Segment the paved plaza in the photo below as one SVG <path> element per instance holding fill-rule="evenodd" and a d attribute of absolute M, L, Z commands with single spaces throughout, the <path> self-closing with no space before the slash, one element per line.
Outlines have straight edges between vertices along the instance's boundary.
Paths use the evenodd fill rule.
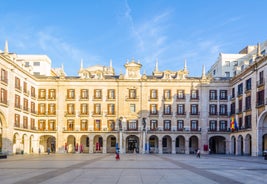
<path fill-rule="evenodd" d="M 99 184 L 137 184 L 141 183 L 154 184 L 161 184 L 166 183 L 170 184 L 185 183 L 189 184 L 198 183 L 212 184 L 219 183 L 226 183 L 230 184 L 237 183 L 247 183 L 260 184 L 267 183 L 267 161 L 260 157 L 231 156 L 219 155 L 202 155 L 201 158 L 197 158 L 193 155 L 174 155 L 122 154 L 119 161 L 115 160 L 115 154 L 54 154 L 46 155 L 22 155 L 8 156 L 8 159 L 0 159 L 0 184 L 35 184 L 39 183 L 46 184 L 70 184 L 74 183 Z"/>

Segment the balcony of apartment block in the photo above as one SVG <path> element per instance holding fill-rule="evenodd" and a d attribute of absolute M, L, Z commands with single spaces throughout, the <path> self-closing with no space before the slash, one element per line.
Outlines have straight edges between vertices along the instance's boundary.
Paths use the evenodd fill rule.
<path fill-rule="evenodd" d="M 251 87 L 249 88 L 245 88 L 245 94 L 248 95 L 251 93 Z"/>
<path fill-rule="evenodd" d="M 218 117 L 219 113 L 217 112 L 209 112 L 209 117 Z"/>
<path fill-rule="evenodd" d="M 172 98 L 170 97 L 162 97 L 163 101 L 167 102 L 171 102 L 172 100 Z"/>
<path fill-rule="evenodd" d="M 236 109 L 235 112 L 237 114 L 242 114 L 243 112 L 243 110 L 241 109 Z"/>
<path fill-rule="evenodd" d="M 219 117 L 225 118 L 230 116 L 230 112 L 220 112 L 218 113 Z"/>
<path fill-rule="evenodd" d="M 36 95 L 33 93 L 31 93 L 31 99 L 36 100 Z"/>
<path fill-rule="evenodd" d="M 228 101 L 227 97 L 221 97 L 218 99 L 222 102 L 227 102 Z"/>
<path fill-rule="evenodd" d="M 200 112 L 190 112 L 190 117 L 193 118 L 199 118 L 200 114 Z"/>
<path fill-rule="evenodd" d="M 210 102 L 214 102 L 218 100 L 217 95 L 215 96 L 210 96 L 209 99 Z"/>
<path fill-rule="evenodd" d="M 75 117 L 76 115 L 74 111 L 65 111 L 65 117 Z"/>
<path fill-rule="evenodd" d="M 46 96 L 38 96 L 38 101 L 46 101 L 46 99 L 47 101 Z"/>
<path fill-rule="evenodd" d="M 263 105 L 267 105 L 267 101 L 266 98 L 264 103 L 264 100 L 256 102 L 256 108 L 260 108 L 265 106 Z"/>
<path fill-rule="evenodd" d="M 79 101 L 88 101 L 89 100 L 89 96 L 80 96 L 79 99 Z"/>
<path fill-rule="evenodd" d="M 253 109 L 251 109 L 251 105 L 249 106 L 245 106 L 245 110 L 244 108 L 243 112 L 249 112 Z"/>
<path fill-rule="evenodd" d="M 199 100 L 199 96 L 193 97 L 191 95 L 190 100 L 192 102 L 198 102 Z"/>
<path fill-rule="evenodd" d="M 185 102 L 186 100 L 185 95 L 181 96 L 176 96 L 176 101 L 179 102 Z"/>
<path fill-rule="evenodd" d="M 47 116 L 52 117 L 52 116 L 56 116 L 56 111 L 48 111 L 46 112 Z"/>
<path fill-rule="evenodd" d="M 199 127 L 194 128 L 190 127 L 184 127 L 183 132 L 186 133 L 201 133 L 201 128 Z"/>
<path fill-rule="evenodd" d="M 104 114 L 101 112 L 92 112 L 91 115 L 92 113 L 92 117 L 100 117 Z"/>
<path fill-rule="evenodd" d="M 158 99 L 159 101 L 158 96 L 154 97 L 150 96 L 148 96 L 149 101 L 154 102 L 158 101 Z"/>
<path fill-rule="evenodd" d="M 8 84 L 8 78 L 4 77 L 1 77 L 1 84 L 5 85 L 6 87 Z"/>
<path fill-rule="evenodd" d="M 23 94 L 28 97 L 29 97 L 30 94 L 28 90 L 23 90 Z"/>
<path fill-rule="evenodd" d="M 213 128 L 208 128 L 208 133 L 215 133 L 213 134 L 222 133 L 229 133 L 229 129 L 225 127 L 226 128 L 221 128 L 215 127 Z"/>
<path fill-rule="evenodd" d="M 103 97 L 102 99 L 102 96 L 93 96 L 93 99 L 91 100 L 96 101 L 102 101 Z"/>
<path fill-rule="evenodd" d="M 75 99 L 76 101 L 75 96 L 66 96 L 65 99 L 67 101 L 75 101 Z"/>
<path fill-rule="evenodd" d="M 106 96 L 106 101 L 115 101 L 116 99 L 115 95 L 114 97 Z"/>
<path fill-rule="evenodd" d="M 15 104 L 15 110 L 17 111 L 21 111 L 22 110 L 22 106 L 18 104 Z"/>
<path fill-rule="evenodd" d="M 24 106 L 23 107 L 23 112 L 27 114 L 29 113 L 29 108 Z"/>
<path fill-rule="evenodd" d="M 159 115 L 158 111 L 153 112 L 155 111 L 150 111 L 149 116 L 150 117 L 158 117 Z"/>
<path fill-rule="evenodd" d="M 82 111 L 78 112 L 78 116 L 81 117 L 88 117 L 89 115 L 89 111 L 80 112 Z"/>
<path fill-rule="evenodd" d="M 56 96 L 48 96 L 47 100 L 50 101 L 55 101 L 56 100 Z"/>
<path fill-rule="evenodd" d="M 139 96 L 125 96 L 125 100 L 128 101 L 138 101 L 139 100 Z"/>
<path fill-rule="evenodd" d="M 8 107 L 9 104 L 8 103 L 7 99 L 1 99 L 0 104 L 0 106 L 7 107 Z"/>
<path fill-rule="evenodd" d="M 257 88 L 261 87 L 265 85 L 265 81 L 263 77 L 262 79 L 258 80 L 257 83 Z"/>
<path fill-rule="evenodd" d="M 186 116 L 186 112 L 184 111 L 182 112 L 176 112 L 176 117 L 179 118 L 185 118 Z"/>
<path fill-rule="evenodd" d="M 32 108 L 30 112 L 31 114 L 32 115 L 37 115 L 36 111 L 33 109 Z"/>
<path fill-rule="evenodd" d="M 163 112 L 162 117 L 165 118 L 169 118 L 173 116 L 173 112 Z"/>
<path fill-rule="evenodd" d="M 15 86 L 15 90 L 20 93 L 22 92 L 22 87 L 20 86 Z"/>

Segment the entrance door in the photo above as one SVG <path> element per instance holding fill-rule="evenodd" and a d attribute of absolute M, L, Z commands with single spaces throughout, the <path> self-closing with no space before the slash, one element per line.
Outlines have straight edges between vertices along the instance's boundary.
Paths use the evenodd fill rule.
<path fill-rule="evenodd" d="M 135 150 L 137 153 L 137 140 L 133 140 L 129 139 L 128 142 L 128 152 L 130 153 L 134 153 Z"/>

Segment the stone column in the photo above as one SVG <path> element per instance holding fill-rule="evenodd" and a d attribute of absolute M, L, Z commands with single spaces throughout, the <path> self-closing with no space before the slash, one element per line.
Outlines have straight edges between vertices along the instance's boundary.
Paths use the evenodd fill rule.
<path fill-rule="evenodd" d="M 94 144 L 93 143 L 93 138 L 90 137 L 89 140 L 90 144 L 89 142 L 89 153 L 93 153 Z"/>
<path fill-rule="evenodd" d="M 107 140 L 103 138 L 103 145 L 102 149 L 104 149 L 102 151 L 104 154 L 107 153 Z"/>
<path fill-rule="evenodd" d="M 186 139 L 185 142 L 185 154 L 189 154 L 190 150 L 189 149 L 189 140 Z"/>
<path fill-rule="evenodd" d="M 177 140 L 173 139 L 172 142 L 172 154 L 176 154 L 176 143 L 175 145 L 176 142 L 175 141 Z"/>
<path fill-rule="evenodd" d="M 158 149 L 160 155 L 161 154 L 163 153 L 162 146 L 162 140 L 163 139 L 159 140 L 159 146 L 158 144 L 159 148 L 158 146 L 159 150 Z"/>

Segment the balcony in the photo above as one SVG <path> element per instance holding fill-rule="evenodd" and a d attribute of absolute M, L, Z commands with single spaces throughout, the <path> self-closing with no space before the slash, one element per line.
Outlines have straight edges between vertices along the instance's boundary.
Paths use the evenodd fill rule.
<path fill-rule="evenodd" d="M 263 78 L 257 81 L 257 87 L 259 87 L 264 86 L 265 80 Z"/>

